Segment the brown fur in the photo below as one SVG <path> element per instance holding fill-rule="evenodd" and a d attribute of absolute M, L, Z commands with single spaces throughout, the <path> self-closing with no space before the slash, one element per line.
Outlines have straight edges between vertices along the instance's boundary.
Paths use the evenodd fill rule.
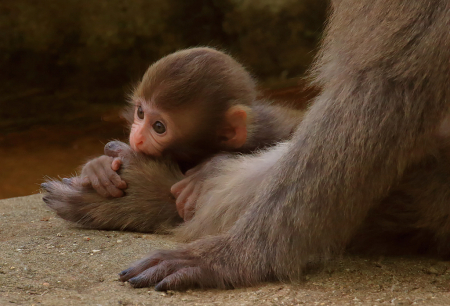
<path fill-rule="evenodd" d="M 121 279 L 137 287 L 156 285 L 156 290 L 183 289 L 197 286 L 225 288 L 250 285 L 269 280 L 291 280 L 299 278 L 307 263 L 320 261 L 339 253 L 349 246 L 365 249 L 372 242 L 386 242 L 388 252 L 399 238 L 406 250 L 449 256 L 448 237 L 450 233 L 448 178 L 450 173 L 445 154 L 440 153 L 442 142 L 438 137 L 439 126 L 449 114 L 450 88 L 450 33 L 448 29 L 450 18 L 450 3 L 445 0 L 426 0 L 414 3 L 404 0 L 340 0 L 335 3 L 321 51 L 314 69 L 316 80 L 322 91 L 290 141 L 254 156 L 245 156 L 215 161 L 213 177 L 204 182 L 197 214 L 185 227 L 206 228 L 209 235 L 176 250 L 156 252 L 121 273 Z M 220 224 L 216 230 L 213 223 Z M 389 234 L 387 238 L 379 233 Z"/>
<path fill-rule="evenodd" d="M 105 145 L 105 154 L 115 157 L 119 156 L 123 158 L 124 162 L 120 175 L 128 184 L 125 197 L 113 198 L 104 198 L 90 188 L 82 188 L 79 177 L 61 181 L 51 180 L 41 184 L 46 193 L 43 199 L 60 217 L 84 227 L 91 228 L 164 233 L 182 221 L 176 210 L 175 200 L 170 193 L 170 187 L 184 177 L 175 162 L 168 159 L 160 160 L 146 157 L 140 154 L 135 154 L 127 144 L 117 141 L 112 141 Z M 248 153 L 276 144 L 279 140 L 288 139 L 297 125 L 295 122 L 301 120 L 303 112 L 261 102 L 254 108 L 250 134 L 247 142 L 240 152 Z M 184 240 L 191 239 L 187 236 L 180 235 Z M 235 156 L 231 154 L 222 156 Z"/>
<path fill-rule="evenodd" d="M 322 91 L 290 141 L 258 156 L 221 161 L 223 171 L 216 171 L 214 177 L 205 182 L 197 214 L 190 222 L 194 223 L 204 212 L 215 224 L 233 215 L 220 233 L 196 241 L 178 250 L 157 252 L 121 273 L 121 279 L 137 287 L 155 285 L 158 290 L 183 289 L 195 286 L 208 287 L 237 287 L 274 279 L 283 280 L 298 279 L 307 263 L 320 261 L 341 252 L 348 246 L 359 246 L 364 250 L 373 241 L 364 241 L 357 237 L 382 238 L 378 233 L 388 233 L 405 239 L 403 245 L 412 246 L 409 250 L 448 255 L 449 216 L 447 182 L 449 172 L 439 148 L 442 144 L 437 134 L 440 125 L 449 113 L 450 85 L 450 34 L 448 27 L 450 8 L 448 1 L 431 0 L 412 3 L 404 0 L 388 0 L 369 1 L 343 0 L 337 3 L 315 68 L 316 84 L 322 87 Z M 197 221 L 197 227 L 210 227 Z M 388 243 L 388 252 L 396 243 Z M 256 159 L 266 159 L 262 165 Z M 221 215 L 214 213 L 219 206 Z M 368 235 L 375 228 L 375 235 Z"/>
<path fill-rule="evenodd" d="M 245 107 L 251 107 L 255 101 L 257 93 L 255 82 L 245 68 L 230 56 L 215 49 L 204 47 L 183 50 L 167 55 L 150 66 L 135 89 L 130 98 L 130 105 L 128 113 L 125 117 L 129 119 L 131 126 L 136 100 L 145 103 L 150 103 L 159 109 L 168 113 L 194 109 L 200 110 L 195 116 L 195 123 L 184 136 L 169 144 L 164 150 L 163 155 L 170 155 L 178 162 L 198 163 L 223 149 L 217 137 L 217 131 L 223 125 L 226 111 L 233 106 L 239 105 Z"/>
<path fill-rule="evenodd" d="M 182 221 L 176 210 L 175 201 L 170 191 L 171 186 L 184 177 L 177 165 L 172 160 L 153 159 L 142 155 L 132 154 L 121 172 L 121 177 L 129 183 L 126 196 L 117 198 L 105 198 L 101 196 L 91 188 L 82 188 L 78 176 L 67 183 L 54 180 L 48 181 L 43 186 L 47 192 L 43 199 L 49 207 L 56 211 L 61 218 L 74 222 L 83 227 L 112 230 L 122 230 L 165 233 L 174 226 Z"/>
<path fill-rule="evenodd" d="M 448 157 L 449 147 L 446 145 L 437 152 L 424 158 L 421 162 L 408 167 L 400 183 L 392 187 L 388 197 L 384 198 L 381 202 L 370 210 L 364 222 L 357 231 L 349 246 L 350 252 L 361 252 L 375 254 L 421 254 L 438 256 L 445 259 L 450 258 L 450 207 L 447 203 L 450 203 L 450 161 Z"/>
<path fill-rule="evenodd" d="M 154 102 L 164 109 L 182 108 L 187 106 L 201 107 L 193 104 L 201 102 L 204 113 L 217 114 L 218 110 L 222 116 L 228 108 L 238 105 L 244 107 L 248 114 L 248 135 L 246 143 L 232 153 L 249 153 L 274 145 L 279 141 L 289 139 L 303 116 L 304 112 L 262 100 L 256 100 L 256 92 L 253 80 L 245 69 L 230 56 L 210 48 L 195 48 L 180 51 L 165 57 L 154 64 L 148 69 L 141 83 L 135 90 L 132 99 L 141 99 Z M 149 232 L 164 232 L 181 221 L 176 210 L 175 199 L 167 196 L 172 185 L 183 178 L 176 162 L 165 159 L 161 161 L 135 154 L 127 144 L 117 141 L 111 141 L 105 147 L 105 154 L 112 157 L 122 157 L 123 163 L 122 178 L 129 185 L 124 198 L 104 198 L 91 189 L 82 187 L 78 177 L 61 181 L 51 180 L 41 185 L 47 192 L 43 199 L 61 217 L 85 227 L 105 229 L 116 229 Z M 219 153 L 216 146 L 209 147 L 209 152 L 205 148 L 199 147 L 190 138 L 185 145 L 193 152 L 201 148 L 205 158 Z M 193 137 L 202 138 L 200 130 L 192 132 L 200 134 Z M 198 123 L 205 129 L 208 123 Z M 205 137 L 206 146 L 212 144 Z M 173 93 L 176 99 L 170 96 L 167 91 Z M 128 112 L 135 112 L 134 105 Z M 215 126 L 209 126 L 209 130 L 214 130 Z M 188 160 L 194 163 L 198 160 L 193 160 Z"/>
<path fill-rule="evenodd" d="M 165 148 L 162 155 L 171 156 L 178 162 L 188 162 L 190 166 L 196 164 L 220 151 L 228 151 L 231 149 L 221 145 L 216 133 L 224 123 L 226 111 L 234 106 L 238 106 L 246 110 L 248 118 L 248 128 L 249 136 L 245 146 L 235 151 L 247 153 L 264 147 L 273 145 L 281 139 L 285 139 L 291 135 L 303 114 L 303 112 L 257 99 L 256 82 L 241 64 L 225 53 L 208 47 L 200 47 L 178 51 L 162 58 L 149 67 L 130 97 L 130 105 L 125 115 L 130 125 L 133 124 L 136 101 L 153 104 L 156 108 L 168 113 L 194 109 L 200 110 L 195 116 L 195 123 L 189 131 Z M 281 110 L 284 115 L 278 114 Z"/>

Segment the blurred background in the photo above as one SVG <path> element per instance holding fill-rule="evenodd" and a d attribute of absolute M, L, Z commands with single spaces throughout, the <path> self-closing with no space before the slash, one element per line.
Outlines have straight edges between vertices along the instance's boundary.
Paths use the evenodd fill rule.
<path fill-rule="evenodd" d="M 76 173 L 77 167 L 92 157 L 102 154 L 104 144 L 113 139 L 127 139 L 127 129 L 119 115 L 126 96 L 151 63 L 163 56 L 180 49 L 195 46 L 212 46 L 226 51 L 243 63 L 259 81 L 262 94 L 270 98 L 291 102 L 295 107 L 303 107 L 314 91 L 305 90 L 302 78 L 314 57 L 320 41 L 329 1 L 321 0 L 137 0 L 130 1 L 116 0 L 39 0 L 0 0 L 0 199 L 37 193 L 45 177 L 64 177 Z"/>

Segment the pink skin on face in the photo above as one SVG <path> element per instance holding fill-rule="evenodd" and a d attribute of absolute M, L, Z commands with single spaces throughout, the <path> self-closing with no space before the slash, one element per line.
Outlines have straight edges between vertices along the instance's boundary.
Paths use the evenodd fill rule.
<path fill-rule="evenodd" d="M 130 146 L 137 152 L 141 152 L 148 155 L 157 157 L 161 155 L 164 149 L 174 138 L 173 129 L 168 128 L 174 126 L 168 116 L 165 115 L 160 111 L 151 103 L 147 102 L 143 103 L 137 101 L 134 117 L 134 121 L 131 128 L 130 137 Z M 165 131 L 162 133 L 158 133 L 153 126 L 158 122 L 165 127 Z M 140 116 L 137 114 L 141 109 Z"/>

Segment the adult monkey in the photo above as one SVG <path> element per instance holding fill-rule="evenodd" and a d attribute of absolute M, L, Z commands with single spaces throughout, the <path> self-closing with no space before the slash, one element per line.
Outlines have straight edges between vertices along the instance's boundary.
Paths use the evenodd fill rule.
<path fill-rule="evenodd" d="M 195 286 L 208 287 L 233 287 L 253 284 L 271 279 L 288 280 L 298 278 L 307 262 L 320 260 L 344 249 L 368 215 L 401 179 L 408 168 L 412 169 L 439 149 L 439 134 L 445 118 L 449 115 L 450 83 L 450 3 L 446 0 L 425 0 L 412 2 L 405 0 L 343 0 L 335 2 L 327 32 L 315 69 L 322 91 L 290 142 L 265 154 L 278 151 L 276 158 L 267 158 L 261 168 L 247 167 L 248 172 L 224 173 L 232 178 L 245 175 L 259 177 L 265 175 L 264 179 L 246 180 L 241 203 L 237 197 L 227 205 L 242 205 L 244 213 L 227 232 L 199 240 L 178 250 L 157 252 L 121 273 L 121 279 L 137 287 L 155 285 L 157 290 L 183 289 Z M 438 207 L 442 211 L 436 213 L 447 221 L 439 230 L 448 236 L 448 208 Z M 227 164 L 232 165 L 242 161 L 234 160 Z"/>

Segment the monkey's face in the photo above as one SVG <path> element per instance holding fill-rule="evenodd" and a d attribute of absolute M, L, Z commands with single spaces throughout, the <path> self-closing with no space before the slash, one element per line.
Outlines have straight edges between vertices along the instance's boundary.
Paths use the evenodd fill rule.
<path fill-rule="evenodd" d="M 166 149 L 183 140 L 188 138 L 189 134 L 195 130 L 196 120 L 192 119 L 197 117 L 194 110 L 183 110 L 167 112 L 158 108 L 153 103 L 143 100 L 137 99 L 135 104 L 134 121 L 131 126 L 130 139 L 130 144 L 133 150 L 152 156 L 158 157 L 163 155 Z"/>

